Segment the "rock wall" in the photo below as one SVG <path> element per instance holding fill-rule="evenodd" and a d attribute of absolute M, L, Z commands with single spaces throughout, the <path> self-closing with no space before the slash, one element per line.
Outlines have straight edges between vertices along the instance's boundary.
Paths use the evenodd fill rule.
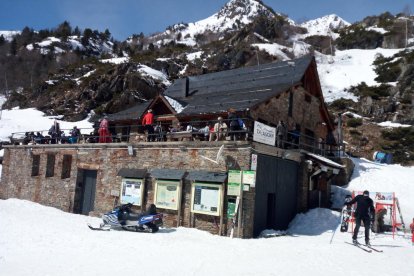
<path fill-rule="evenodd" d="M 76 195 L 80 188 L 81 183 L 82 170 L 97 170 L 94 210 L 90 215 L 99 216 L 119 204 L 119 194 L 122 178 L 118 173 L 121 169 L 176 169 L 189 171 L 198 170 L 217 172 L 225 172 L 229 169 L 250 170 L 251 146 L 249 142 L 166 142 L 164 143 L 142 143 L 133 146 L 133 155 L 128 154 L 128 144 L 93 144 L 59 145 L 9 146 L 5 148 L 2 175 L 0 187 L 0 198 L 4 199 L 11 198 L 25 199 L 73 213 L 79 203 Z M 191 213 L 191 180 L 183 179 L 181 215 L 175 210 L 159 209 L 165 216 L 164 222 L 167 227 L 185 226 L 204 230 L 214 234 L 229 235 L 232 223 L 227 217 L 227 197 L 224 183 L 224 198 L 223 202 L 224 212 L 222 217 Z M 252 229 L 254 209 L 254 187 L 244 193 L 243 215 L 242 224 L 245 229 L 240 229 L 242 236 L 247 238 L 252 237 Z M 134 211 L 144 211 L 146 206 L 154 202 L 155 183 L 156 179 L 149 176 L 145 180 L 143 206 Z M 221 144 L 226 144 L 223 153 L 224 161 L 217 164 L 200 156 L 204 156 L 214 160 Z M 68 167 L 62 169 L 64 155 L 71 156 L 70 172 L 69 177 L 61 179 Z M 55 157 L 53 176 L 46 177 L 48 155 Z M 40 156 L 38 175 L 33 175 L 34 156 Z"/>

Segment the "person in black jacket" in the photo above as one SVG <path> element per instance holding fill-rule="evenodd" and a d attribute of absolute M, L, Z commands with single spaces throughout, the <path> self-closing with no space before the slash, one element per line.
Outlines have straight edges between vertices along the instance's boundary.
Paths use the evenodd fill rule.
<path fill-rule="evenodd" d="M 366 245 L 370 246 L 369 238 L 369 234 L 371 219 L 371 217 L 374 217 L 375 209 L 373 201 L 369 196 L 369 191 L 365 190 L 362 195 L 358 195 L 353 199 L 349 202 L 347 202 L 343 205 L 351 205 L 355 203 L 358 204 L 354 213 L 355 217 L 356 224 L 353 235 L 352 240 L 354 244 L 358 244 L 357 237 L 361 223 L 363 220 L 365 229 L 365 241 Z"/>

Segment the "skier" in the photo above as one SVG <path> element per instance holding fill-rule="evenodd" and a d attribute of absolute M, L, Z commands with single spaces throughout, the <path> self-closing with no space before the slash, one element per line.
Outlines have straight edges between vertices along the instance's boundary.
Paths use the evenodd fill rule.
<path fill-rule="evenodd" d="M 357 237 L 361 223 L 363 220 L 365 229 L 365 244 L 370 247 L 369 236 L 370 224 L 371 217 L 374 217 L 375 210 L 374 206 L 373 201 L 369 196 L 369 191 L 365 190 L 362 195 L 358 195 L 350 201 L 345 203 L 344 205 L 351 205 L 356 203 L 357 205 L 355 212 L 355 221 L 356 223 L 352 239 L 354 245 L 358 245 Z"/>
<path fill-rule="evenodd" d="M 413 217 L 413 221 L 410 225 L 410 229 L 412 234 L 412 243 L 414 246 L 414 219 Z"/>

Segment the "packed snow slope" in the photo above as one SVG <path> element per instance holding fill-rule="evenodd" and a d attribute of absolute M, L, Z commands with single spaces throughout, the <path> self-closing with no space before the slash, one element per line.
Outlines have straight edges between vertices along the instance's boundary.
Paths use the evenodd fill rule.
<path fill-rule="evenodd" d="M 213 235 L 195 229 L 181 228 L 163 228 L 157 233 L 153 234 L 116 231 L 90 231 L 86 224 L 90 223 L 97 226 L 102 221 L 98 218 L 66 213 L 57 209 L 18 199 L 0 200 L 0 275 L 116 275 L 134 274 L 167 275 L 227 275 L 231 273 L 235 275 L 353 275 L 413 275 L 414 263 L 414 250 L 408 234 L 398 233 L 393 240 L 391 233 L 371 234 L 372 244 L 385 252 L 368 253 L 346 243 L 351 241 L 351 233 L 341 233 L 337 228 L 339 224 L 339 213 L 328 209 L 313 209 L 304 214 L 298 214 L 291 223 L 286 235 L 272 238 L 246 239 L 233 239 Z M 400 200 L 406 218 L 414 217 L 412 204 L 414 185 L 408 181 L 414 178 L 414 169 L 391 165 L 379 165 L 366 160 L 353 159 L 356 165 L 352 181 L 347 188 L 348 192 L 352 190 L 395 191 Z M 338 195 L 345 190 L 339 189 L 336 204 L 344 200 Z M 363 240 L 362 227 L 359 240 Z"/>

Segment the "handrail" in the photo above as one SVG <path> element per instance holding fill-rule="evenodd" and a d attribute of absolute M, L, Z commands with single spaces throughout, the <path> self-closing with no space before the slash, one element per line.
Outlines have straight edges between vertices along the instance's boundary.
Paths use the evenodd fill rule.
<path fill-rule="evenodd" d="M 236 127 L 230 126 L 229 119 L 224 119 L 221 121 L 226 123 L 227 128 L 219 131 L 211 131 L 211 129 L 219 120 L 197 120 L 179 123 L 186 126 L 191 125 L 192 131 L 183 130 L 183 126 L 175 124 L 161 122 L 151 125 L 152 130 L 144 129 L 148 127 L 141 124 L 131 125 L 109 125 L 109 139 L 104 141 L 113 143 L 122 142 L 134 142 L 147 141 L 151 142 L 175 140 L 179 139 L 192 141 L 196 140 L 213 141 L 226 140 L 238 141 L 237 140 L 253 141 L 253 134 L 254 120 L 247 118 L 240 118 L 244 122 L 243 127 Z M 78 128 L 82 134 L 74 139 L 70 136 L 65 136 L 73 129 L 60 129 L 66 135 L 58 135 L 53 137 L 47 133 L 50 130 L 40 130 L 25 132 L 14 132 L 10 137 L 11 144 L 30 144 L 28 143 L 41 144 L 72 143 L 99 143 L 99 125 L 89 128 Z M 283 138 L 277 141 L 275 146 L 284 149 L 303 149 L 307 151 L 325 156 L 331 155 L 338 156 L 345 151 L 344 145 L 337 146 L 328 144 L 322 140 L 305 134 L 292 131 L 287 131 Z M 207 126 L 209 126 L 208 132 L 200 131 Z M 39 132 L 43 137 L 36 136 Z"/>

